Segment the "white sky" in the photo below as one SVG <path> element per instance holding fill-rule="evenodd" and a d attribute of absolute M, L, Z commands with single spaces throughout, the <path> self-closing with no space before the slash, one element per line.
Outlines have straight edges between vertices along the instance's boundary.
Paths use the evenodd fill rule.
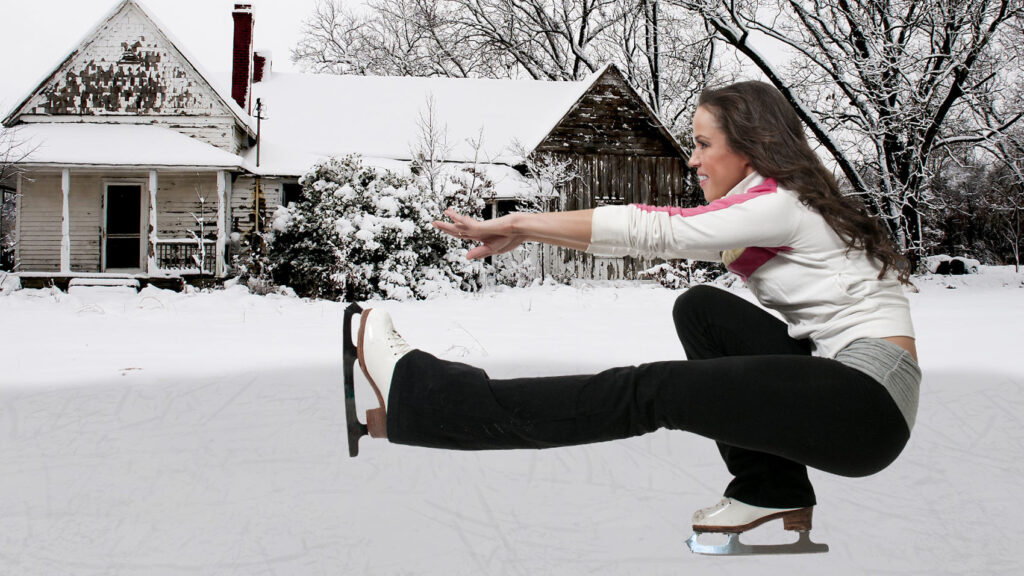
<path fill-rule="evenodd" d="M 0 0 L 2 27 L 0 34 L 0 119 L 5 115 L 35 88 L 120 1 L 112 0 Z M 236 0 L 137 0 L 154 15 L 198 62 L 199 66 L 215 77 L 212 81 L 228 85 L 231 64 L 232 12 Z M 242 0 L 253 5 L 255 20 L 254 44 L 257 50 L 273 51 L 273 69 L 280 71 L 295 70 L 289 60 L 290 50 L 298 40 L 301 23 L 313 10 L 317 0 Z"/>

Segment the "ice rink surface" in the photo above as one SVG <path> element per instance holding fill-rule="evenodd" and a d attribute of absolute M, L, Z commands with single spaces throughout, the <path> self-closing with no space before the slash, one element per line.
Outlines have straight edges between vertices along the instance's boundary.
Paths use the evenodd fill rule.
<path fill-rule="evenodd" d="M 0 295 L 0 575 L 526 575 L 829 574 L 1024 574 L 1024 358 L 1024 276 L 1006 268 L 984 268 L 979 276 L 916 278 L 920 292 L 910 294 L 925 379 L 916 429 L 906 450 L 891 467 L 869 478 L 848 479 L 811 471 L 818 495 L 813 538 L 832 546 L 829 554 L 782 557 L 715 558 L 692 555 L 685 546 L 693 510 L 715 503 L 729 478 L 712 442 L 686 433 L 663 431 L 630 440 L 555 450 L 465 453 L 409 448 L 363 439 L 359 458 L 347 456 L 341 373 L 342 304 L 249 294 L 244 288 L 182 294 L 147 288 L 138 294 L 111 289 L 23 290 Z M 677 293 L 651 284 L 580 284 L 486 291 L 423 302 L 385 303 L 409 343 L 442 357 L 479 365 L 495 377 L 583 373 L 621 365 L 683 357 L 669 315 Z M 779 542 L 788 539 L 776 522 L 748 534 L 748 542 Z M 356 400 L 367 406 L 364 388 Z"/>

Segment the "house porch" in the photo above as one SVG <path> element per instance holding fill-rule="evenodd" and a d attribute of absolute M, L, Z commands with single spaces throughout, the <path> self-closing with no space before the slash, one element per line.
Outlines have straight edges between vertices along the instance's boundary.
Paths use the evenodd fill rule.
<path fill-rule="evenodd" d="M 187 276 L 223 277 L 226 273 L 226 252 L 230 204 L 231 173 L 224 170 L 203 170 L 76 167 L 34 167 L 19 176 L 17 184 L 18 209 L 15 270 L 24 282 L 60 285 L 75 277 L 85 278 L 99 274 L 109 278 L 134 277 L 154 284 L 160 278 L 179 278 Z"/>

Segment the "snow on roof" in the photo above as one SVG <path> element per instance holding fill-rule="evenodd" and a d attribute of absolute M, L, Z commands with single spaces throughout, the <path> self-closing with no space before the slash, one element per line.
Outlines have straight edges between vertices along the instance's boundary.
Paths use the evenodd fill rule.
<path fill-rule="evenodd" d="M 301 174 L 318 159 L 354 153 L 369 157 L 409 160 L 422 133 L 421 126 L 433 105 L 435 120 L 450 150 L 443 156 L 450 161 L 513 164 L 521 161 L 521 151 L 530 151 L 538 145 L 603 72 L 604 68 L 582 81 L 560 82 L 526 80 L 350 76 L 274 73 L 253 86 L 253 98 L 260 98 L 264 107 L 261 135 L 262 148 L 259 172 L 266 174 Z M 246 159 L 255 166 L 255 150 L 250 150 Z M 473 141 L 480 141 L 479 151 L 474 148 Z"/>
<path fill-rule="evenodd" d="M 59 123 L 29 123 L 16 126 L 18 140 L 31 153 L 20 163 L 101 166 L 160 166 L 238 169 L 245 163 L 241 157 L 200 141 L 168 128 L 151 125 L 97 124 L 63 122 Z"/>
<path fill-rule="evenodd" d="M 501 199 L 509 199 L 535 197 L 540 191 L 537 182 L 526 177 L 510 165 L 498 164 L 448 162 L 443 164 L 441 168 L 443 177 L 447 178 L 460 176 L 460 172 L 465 168 L 474 167 L 493 183 L 495 197 Z M 361 164 L 382 170 L 386 170 L 404 177 L 412 177 L 410 161 L 385 158 L 360 156 Z M 297 174 L 303 174 L 309 171 L 313 164 L 308 164 Z M 247 166 L 252 172 L 253 166 Z"/>

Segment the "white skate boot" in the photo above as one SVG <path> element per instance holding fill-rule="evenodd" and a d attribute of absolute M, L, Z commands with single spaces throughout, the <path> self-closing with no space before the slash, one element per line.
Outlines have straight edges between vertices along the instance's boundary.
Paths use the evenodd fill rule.
<path fill-rule="evenodd" d="M 386 438 L 386 403 L 395 367 L 400 359 L 413 350 L 395 330 L 390 316 L 386 311 L 378 309 L 367 309 L 362 311 L 357 345 L 359 365 L 374 391 L 380 406 L 366 411 L 367 428 L 370 436 L 377 438 Z"/>
<path fill-rule="evenodd" d="M 699 554 L 720 555 L 778 554 L 828 552 L 828 545 L 811 542 L 809 536 L 813 507 L 799 508 L 773 508 L 753 506 L 731 498 L 725 498 L 715 505 L 699 510 L 693 515 L 693 526 L 694 534 L 686 541 L 691 551 Z M 784 529 L 799 532 L 799 538 L 795 543 L 776 545 L 747 545 L 738 540 L 740 534 L 775 519 L 782 519 Z M 723 533 L 728 535 L 728 541 L 723 545 L 707 545 L 699 543 L 699 536 L 705 533 Z"/>

